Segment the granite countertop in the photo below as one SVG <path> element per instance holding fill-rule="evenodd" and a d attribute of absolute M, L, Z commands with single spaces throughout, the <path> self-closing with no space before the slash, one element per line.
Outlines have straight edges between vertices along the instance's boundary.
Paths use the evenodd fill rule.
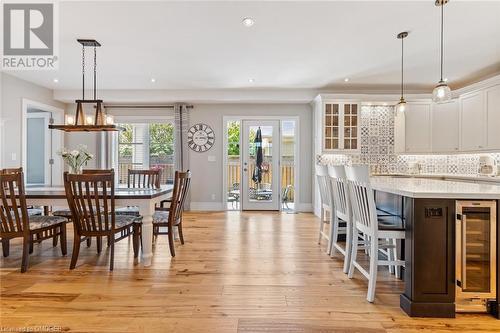
<path fill-rule="evenodd" d="M 477 199 L 500 199 L 500 184 L 478 183 L 437 179 L 411 177 L 391 176 L 375 176 L 371 178 L 372 188 L 377 191 L 381 191 L 414 198 L 439 198 L 476 200 Z"/>
<path fill-rule="evenodd" d="M 459 180 L 477 182 L 497 183 L 500 184 L 500 176 L 490 176 L 482 175 L 476 174 L 478 175 L 462 174 L 430 174 L 426 173 L 412 174 L 406 174 L 400 173 L 402 174 L 376 174 L 373 176 L 401 177 L 399 178 L 424 178 L 446 180 Z"/>

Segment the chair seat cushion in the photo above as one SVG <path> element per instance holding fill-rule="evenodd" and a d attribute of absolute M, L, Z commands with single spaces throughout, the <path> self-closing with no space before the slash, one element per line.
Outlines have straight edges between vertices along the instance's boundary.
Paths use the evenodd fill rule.
<path fill-rule="evenodd" d="M 137 223 L 142 223 L 142 216 L 135 216 L 125 215 L 115 214 L 115 228 L 120 228 Z"/>
<path fill-rule="evenodd" d="M 124 215 L 139 216 L 139 207 L 135 206 L 128 206 L 126 207 L 120 207 L 115 210 L 116 214 L 119 215 Z"/>
<path fill-rule="evenodd" d="M 404 225 L 402 219 L 398 216 L 384 216 L 378 218 L 378 226 L 379 230 L 392 231 L 405 230 Z"/>
<path fill-rule="evenodd" d="M 153 216 L 153 224 L 158 223 L 168 223 L 169 212 L 167 211 L 155 211 L 154 215 Z"/>
<path fill-rule="evenodd" d="M 43 209 L 39 208 L 29 208 L 27 209 L 28 213 L 28 216 L 35 216 L 42 215 L 43 213 Z"/>
<path fill-rule="evenodd" d="M 29 219 L 30 230 L 34 230 L 48 227 L 57 225 L 58 224 L 67 222 L 67 219 L 63 217 L 55 216 L 30 216 Z"/>
<path fill-rule="evenodd" d="M 52 214 L 54 216 L 59 216 L 64 217 L 71 218 L 71 210 L 69 209 L 60 209 L 62 210 L 53 211 Z"/>

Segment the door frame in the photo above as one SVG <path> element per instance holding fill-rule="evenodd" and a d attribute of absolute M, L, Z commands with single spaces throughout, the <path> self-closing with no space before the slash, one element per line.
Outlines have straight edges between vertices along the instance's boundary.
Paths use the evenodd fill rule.
<path fill-rule="evenodd" d="M 281 129 L 282 122 L 288 120 L 295 121 L 295 135 L 294 156 L 295 160 L 294 191 L 294 205 L 296 211 L 300 211 L 300 199 L 299 197 L 301 188 L 300 179 L 300 162 L 299 158 L 300 154 L 300 116 L 286 116 L 282 115 L 272 116 L 247 116 L 229 115 L 227 116 L 223 116 L 222 125 L 224 135 L 223 136 L 223 141 L 222 160 L 223 164 L 222 171 L 222 200 L 223 210 L 228 210 L 227 193 L 228 184 L 227 183 L 227 169 L 228 163 L 227 154 L 228 144 L 227 140 L 228 136 L 227 129 L 227 123 L 231 121 L 239 121 L 241 125 L 244 120 L 279 120 Z M 241 147 L 242 137 L 242 126 L 240 129 L 240 136 L 239 141 Z M 279 163 L 281 166 L 282 162 L 281 149 L 280 150 Z M 242 154 L 240 150 L 240 159 L 239 157 L 240 166 L 242 166 Z M 280 147 L 282 142 L 282 134 L 280 129 Z M 279 209 L 282 212 L 282 206 L 280 202 Z M 241 201 L 239 210 L 242 210 Z M 281 171 L 279 176 L 281 179 Z"/>
<path fill-rule="evenodd" d="M 64 119 L 65 110 L 54 106 L 35 101 L 29 99 L 23 98 L 22 102 L 21 145 L 22 151 L 21 164 L 24 170 L 26 170 L 27 164 L 27 149 L 26 145 L 27 137 L 27 130 L 28 108 L 32 107 L 38 109 L 38 110 L 52 113 L 52 117 L 55 123 L 63 123 Z M 52 170 L 49 179 L 49 183 L 51 186 L 62 185 L 62 176 L 64 167 L 61 159 L 57 159 L 54 155 L 64 147 L 64 136 L 62 132 L 51 130 L 52 137 L 50 151 L 51 151 L 51 155 L 54 160 L 51 170 Z M 24 172 L 25 184 L 27 180 L 27 174 Z"/>

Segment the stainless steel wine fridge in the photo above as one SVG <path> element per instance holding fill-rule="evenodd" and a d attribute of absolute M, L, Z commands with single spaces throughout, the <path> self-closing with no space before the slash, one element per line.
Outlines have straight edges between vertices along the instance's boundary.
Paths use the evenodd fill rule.
<path fill-rule="evenodd" d="M 457 201 L 456 242 L 456 312 L 487 312 L 488 301 L 496 299 L 496 239 L 497 217 L 496 201 Z"/>

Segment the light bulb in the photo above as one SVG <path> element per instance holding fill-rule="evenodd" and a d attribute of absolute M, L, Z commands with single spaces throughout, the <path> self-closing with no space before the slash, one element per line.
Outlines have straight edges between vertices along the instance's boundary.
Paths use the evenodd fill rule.
<path fill-rule="evenodd" d="M 93 117 L 91 116 L 87 116 L 85 119 L 85 124 L 88 125 L 93 125 Z"/>
<path fill-rule="evenodd" d="M 399 103 L 396 106 L 396 111 L 399 113 L 404 113 L 406 109 L 406 100 L 405 102 L 404 98 L 401 98 Z"/>
<path fill-rule="evenodd" d="M 66 115 L 66 119 L 65 123 L 68 125 L 74 125 L 75 123 L 75 119 L 74 117 L 70 115 Z"/>
<path fill-rule="evenodd" d="M 106 124 L 109 125 L 113 125 L 114 123 L 114 116 L 112 115 L 107 115 L 106 118 Z"/>

